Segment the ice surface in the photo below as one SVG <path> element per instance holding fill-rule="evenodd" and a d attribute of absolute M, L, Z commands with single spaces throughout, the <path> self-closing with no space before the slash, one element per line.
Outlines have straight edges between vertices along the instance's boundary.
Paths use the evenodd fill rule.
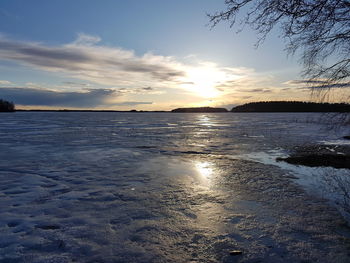
<path fill-rule="evenodd" d="M 281 157 L 287 157 L 285 150 L 281 149 L 276 149 L 265 152 L 255 152 L 247 154 L 237 155 L 231 156 L 231 158 L 236 158 L 255 161 L 270 165 L 278 166 L 288 172 L 287 176 L 295 180 L 295 182 L 301 185 L 310 193 L 328 200 L 340 211 L 348 222 L 350 222 L 349 206 L 350 198 L 348 196 L 350 192 L 350 173 L 349 169 L 337 169 L 330 167 L 310 167 L 299 165 L 294 165 L 284 162 L 276 161 L 276 158 Z M 345 211 L 344 205 L 348 207 Z"/>
<path fill-rule="evenodd" d="M 338 200 L 335 193 L 327 195 L 319 192 L 322 174 L 314 170 L 275 162 L 275 158 L 285 154 L 296 145 L 337 140 L 345 135 L 346 131 L 331 132 L 318 123 L 319 114 L 197 114 L 149 113 L 91 113 L 17 112 L 13 114 L 1 114 L 0 124 L 0 262 L 349 262 L 348 248 L 350 232 L 342 216 L 327 200 Z M 324 170 L 345 177 L 347 170 Z M 244 253 L 239 256 L 229 255 L 231 250 L 240 250 Z"/>
<path fill-rule="evenodd" d="M 339 139 L 337 140 L 321 141 L 320 142 L 327 145 L 350 145 L 350 140 L 343 139 Z"/>

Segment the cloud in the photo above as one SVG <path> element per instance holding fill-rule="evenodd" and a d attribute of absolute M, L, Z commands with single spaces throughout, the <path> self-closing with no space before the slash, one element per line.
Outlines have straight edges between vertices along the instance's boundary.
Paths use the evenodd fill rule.
<path fill-rule="evenodd" d="M 141 89 L 145 90 L 153 90 L 153 88 L 151 87 L 146 87 Z"/>
<path fill-rule="evenodd" d="M 87 87 L 90 85 L 86 83 L 75 82 L 69 81 L 65 81 L 61 83 L 65 85 L 65 86 L 76 87 Z"/>
<path fill-rule="evenodd" d="M 284 83 L 284 84 L 292 86 L 303 86 L 300 88 L 304 89 L 306 88 L 309 89 L 324 89 L 343 88 L 349 88 L 350 86 L 350 82 L 338 82 L 334 83 L 326 80 L 318 79 L 320 80 L 291 80 Z"/>
<path fill-rule="evenodd" d="M 77 39 L 72 43 L 76 45 L 81 45 L 90 46 L 94 45 L 101 41 L 101 38 L 97 36 L 88 35 L 83 33 L 79 33 Z"/>
<path fill-rule="evenodd" d="M 148 102 L 132 101 L 124 101 L 126 102 L 115 103 L 112 105 L 123 106 L 127 106 L 142 105 L 149 105 L 154 103 L 152 102 Z"/>
<path fill-rule="evenodd" d="M 104 46 L 98 43 L 102 40 L 97 36 L 92 36 L 80 33 L 75 41 L 66 45 L 54 46 L 50 46 L 39 43 L 15 41 L 0 35 L 0 60 L 8 60 L 33 67 L 44 71 L 65 73 L 68 77 L 77 79 L 104 86 L 134 89 L 138 89 L 146 87 L 169 88 L 182 88 L 191 91 L 197 92 L 205 86 L 215 86 L 222 89 L 231 83 L 227 81 L 236 81 L 241 76 L 251 76 L 255 73 L 253 69 L 241 67 L 234 68 L 226 67 L 221 67 L 212 62 L 195 60 L 196 62 L 186 64 L 171 56 L 164 56 L 147 53 L 141 56 L 137 56 L 133 51 L 115 47 Z"/>
<path fill-rule="evenodd" d="M 118 48 L 96 45 L 100 40 L 98 37 L 80 34 L 77 40 L 70 44 L 59 46 L 49 46 L 38 43 L 23 42 L 11 40 L 0 35 L 0 59 L 14 61 L 23 64 L 29 65 L 46 71 L 57 72 L 63 72 L 77 79 L 86 80 L 103 85 L 116 86 L 133 87 L 148 86 L 150 83 L 159 82 L 174 84 L 182 77 L 186 75 L 184 66 L 176 61 L 171 57 L 159 56 L 148 53 L 142 56 L 136 56 L 133 51 L 126 50 Z"/>
<path fill-rule="evenodd" d="M 80 33 L 75 41 L 64 45 L 51 46 L 41 43 L 17 41 L 7 38 L 0 34 L 0 60 L 6 60 L 44 71 L 59 73 L 59 77 L 67 77 L 67 81 L 63 81 L 58 84 L 42 84 L 28 83 L 25 88 L 9 88 L 19 84 L 0 83 L 7 86 L 6 90 L 2 87 L 1 96 L 6 91 L 15 103 L 23 105 L 85 107 L 105 107 L 152 104 L 158 107 L 164 102 L 165 107 L 169 107 L 169 103 L 182 103 L 186 101 L 189 105 L 193 101 L 203 102 L 203 98 L 218 103 L 227 104 L 236 103 L 238 99 L 248 99 L 250 95 L 254 97 L 263 97 L 270 96 L 278 89 L 280 84 L 270 75 L 258 74 L 253 68 L 237 67 L 223 67 L 209 61 L 201 61 L 196 58 L 188 57 L 184 60 L 169 56 L 164 56 L 147 53 L 143 55 L 136 55 L 132 50 L 102 45 L 100 37 Z M 95 87 L 104 87 L 99 90 Z"/>
<path fill-rule="evenodd" d="M 246 71 L 241 70 L 241 75 L 235 75 L 236 77 L 222 82 L 215 87 L 222 91 L 230 92 L 235 91 L 233 92 L 256 93 L 269 93 L 278 87 L 274 78 L 269 75 L 259 74 L 251 70 L 244 70 Z"/>
<path fill-rule="evenodd" d="M 164 92 L 165 91 L 155 89 L 151 87 L 145 87 L 141 88 L 135 88 L 131 89 L 125 88 L 119 88 L 117 89 L 119 93 L 124 94 L 140 94 L 138 95 L 145 94 L 163 94 Z"/>
<path fill-rule="evenodd" d="M 269 93 L 274 92 L 270 89 L 259 88 L 256 88 L 252 89 L 244 90 L 244 92 L 260 93 Z"/>
<path fill-rule="evenodd" d="M 118 96 L 118 91 L 111 89 L 89 89 L 77 92 L 60 92 L 51 90 L 34 88 L 6 87 L 4 88 L 0 88 L 1 97 L 7 100 L 13 101 L 17 104 L 21 105 L 36 106 L 58 106 L 73 107 L 92 108 L 108 104 L 107 100 L 112 96 Z"/>
<path fill-rule="evenodd" d="M 0 85 L 10 85 L 13 84 L 9 81 L 5 80 L 0 80 Z"/>

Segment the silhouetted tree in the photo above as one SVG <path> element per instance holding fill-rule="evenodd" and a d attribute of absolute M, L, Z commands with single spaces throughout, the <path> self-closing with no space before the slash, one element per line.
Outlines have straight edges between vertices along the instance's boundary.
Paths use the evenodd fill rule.
<path fill-rule="evenodd" d="M 11 112 L 15 111 L 15 107 L 14 103 L 10 102 L 0 99 L 0 112 Z"/>
<path fill-rule="evenodd" d="M 340 103 L 319 103 L 311 102 L 289 101 L 262 101 L 260 102 L 253 102 L 237 106 L 231 109 L 232 112 L 328 112 L 349 113 L 350 111 L 350 104 Z"/>

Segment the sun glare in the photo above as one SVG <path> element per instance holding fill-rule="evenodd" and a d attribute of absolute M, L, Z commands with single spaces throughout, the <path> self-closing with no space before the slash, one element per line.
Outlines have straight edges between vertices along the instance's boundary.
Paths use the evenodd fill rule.
<path fill-rule="evenodd" d="M 187 77 L 185 83 L 183 87 L 198 95 L 205 98 L 214 98 L 220 96 L 220 90 L 217 89 L 217 86 L 226 79 L 226 74 L 214 68 L 208 67 L 203 67 L 199 68 L 195 68 L 187 70 Z"/>
<path fill-rule="evenodd" d="M 209 179 L 211 176 L 213 172 L 212 167 L 211 169 L 211 164 L 208 162 L 197 162 L 196 161 L 195 166 L 200 176 L 204 179 Z"/>

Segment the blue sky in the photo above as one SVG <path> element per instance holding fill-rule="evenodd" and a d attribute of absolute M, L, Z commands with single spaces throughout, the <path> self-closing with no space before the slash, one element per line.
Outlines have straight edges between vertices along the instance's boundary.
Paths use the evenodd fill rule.
<path fill-rule="evenodd" d="M 298 81 L 300 68 L 295 59 L 287 56 L 284 50 L 284 43 L 276 29 L 258 49 L 253 48 L 257 38 L 254 32 L 248 29 L 239 34 L 227 24 L 223 23 L 212 29 L 208 26 L 209 18 L 205 15 L 224 8 L 223 1 L 201 0 L 154 0 L 142 1 L 131 0 L 125 1 L 119 0 L 49 0 L 2 0 L 0 4 L 0 97 L 11 100 L 23 108 L 74 108 L 167 110 L 180 106 L 229 106 L 255 100 L 280 99 L 309 99 L 307 92 Z"/>

